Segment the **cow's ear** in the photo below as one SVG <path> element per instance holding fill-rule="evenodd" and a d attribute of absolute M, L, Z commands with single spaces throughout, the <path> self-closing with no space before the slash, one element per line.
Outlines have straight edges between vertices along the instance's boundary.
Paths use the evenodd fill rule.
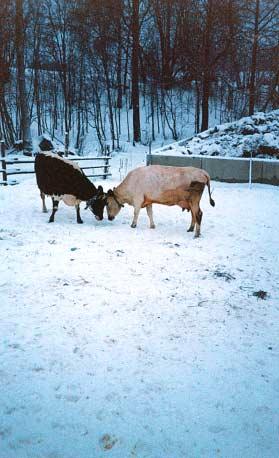
<path fill-rule="evenodd" d="M 99 195 L 102 194 L 103 194 L 103 187 L 100 185 L 99 185 L 97 190 Z"/>
<path fill-rule="evenodd" d="M 113 196 L 113 192 L 110 188 L 107 193 L 108 196 Z"/>

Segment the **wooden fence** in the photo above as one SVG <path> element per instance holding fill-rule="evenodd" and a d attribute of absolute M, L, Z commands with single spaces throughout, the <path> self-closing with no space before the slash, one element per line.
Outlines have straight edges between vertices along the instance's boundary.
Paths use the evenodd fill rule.
<path fill-rule="evenodd" d="M 35 159 L 32 157 L 31 159 L 19 158 L 10 159 L 6 156 L 5 145 L 3 141 L 1 141 L 1 160 L 0 177 L 2 174 L 2 180 L 0 180 L 0 184 L 5 185 L 11 184 L 12 185 L 19 183 L 15 180 L 9 180 L 8 177 L 14 175 L 35 174 L 34 165 Z M 71 157 L 67 156 L 67 160 L 72 160 L 79 163 L 81 161 L 91 161 L 95 162 L 91 165 L 79 166 L 83 170 L 93 170 L 97 169 L 97 173 L 86 174 L 87 177 L 92 177 L 94 178 L 101 177 L 105 179 L 109 176 L 111 176 L 110 170 L 110 163 L 111 155 L 105 155 L 96 157 L 97 156 L 78 157 L 80 156 Z M 19 167 L 9 169 L 11 168 L 8 166 L 17 166 L 24 164 L 30 164 L 32 168 L 25 170 Z"/>

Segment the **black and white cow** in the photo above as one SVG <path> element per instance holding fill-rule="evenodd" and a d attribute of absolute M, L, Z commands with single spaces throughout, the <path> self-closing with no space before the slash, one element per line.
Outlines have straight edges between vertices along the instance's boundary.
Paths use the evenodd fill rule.
<path fill-rule="evenodd" d="M 76 207 L 77 223 L 83 223 L 80 214 L 80 202 L 85 201 L 92 212 L 97 220 L 102 220 L 105 203 L 103 199 L 97 198 L 103 195 L 103 189 L 101 185 L 97 189 L 94 185 L 86 176 L 76 162 L 71 161 L 49 152 L 45 153 L 38 153 L 35 158 L 35 170 L 38 188 L 39 188 L 43 206 L 43 212 L 47 212 L 45 201 L 45 195 L 51 196 L 53 204 L 52 213 L 48 222 L 54 222 L 55 213 L 58 209 L 59 201 L 62 200 L 65 204 Z"/>

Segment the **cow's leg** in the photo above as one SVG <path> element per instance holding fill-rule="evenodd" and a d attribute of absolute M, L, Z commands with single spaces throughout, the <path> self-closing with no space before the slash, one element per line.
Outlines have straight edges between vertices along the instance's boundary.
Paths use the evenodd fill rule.
<path fill-rule="evenodd" d="M 196 211 L 196 215 L 195 213 L 196 219 L 196 223 L 195 238 L 200 236 L 200 229 L 202 218 L 203 213 L 202 212 L 199 206 L 198 205 L 198 209 Z"/>
<path fill-rule="evenodd" d="M 141 204 L 137 204 L 139 203 L 135 204 L 134 205 L 134 215 L 133 220 L 131 226 L 133 228 L 135 228 L 137 226 L 137 222 L 141 207 Z"/>
<path fill-rule="evenodd" d="M 47 213 L 47 208 L 45 202 L 45 195 L 41 190 L 40 195 L 40 196 L 42 200 L 42 211 L 43 213 Z"/>
<path fill-rule="evenodd" d="M 80 216 L 80 206 L 78 203 L 76 206 L 75 204 L 77 218 L 77 222 L 78 224 L 82 224 L 83 222 Z"/>
<path fill-rule="evenodd" d="M 54 198 L 52 198 L 53 207 L 52 209 L 52 213 L 49 219 L 49 223 L 55 222 L 54 221 L 54 217 L 57 210 L 58 210 L 59 200 L 58 200 Z"/>
<path fill-rule="evenodd" d="M 155 229 L 156 226 L 155 226 L 153 218 L 153 213 L 152 204 L 148 205 L 146 207 L 147 214 L 149 218 L 150 224 L 150 228 Z"/>
<path fill-rule="evenodd" d="M 191 224 L 188 230 L 186 231 L 189 232 L 193 232 L 195 227 L 196 220 L 193 212 L 191 208 Z"/>

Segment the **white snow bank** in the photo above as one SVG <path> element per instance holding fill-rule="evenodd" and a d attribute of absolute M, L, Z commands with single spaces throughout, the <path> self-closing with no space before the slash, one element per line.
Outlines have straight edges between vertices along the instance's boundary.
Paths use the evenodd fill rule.
<path fill-rule="evenodd" d="M 169 146 L 153 152 L 154 153 L 173 155 L 201 155 L 237 157 L 249 157 L 270 158 L 274 159 L 279 158 L 279 110 L 275 110 L 269 113 L 258 113 L 250 117 L 245 117 L 236 122 L 221 124 L 209 129 L 188 140 L 175 143 Z"/>
<path fill-rule="evenodd" d="M 278 455 L 279 401 L 279 304 L 278 237 L 279 197 L 277 188 L 261 185 L 254 186 L 250 192 L 245 185 L 214 184 L 215 209 L 209 206 L 207 191 L 202 200 L 203 218 L 201 239 L 195 239 L 186 230 L 191 217 L 177 208 L 154 206 L 155 230 L 149 230 L 145 211 L 140 215 L 138 229 L 131 230 L 132 208 L 125 207 L 114 222 L 96 222 L 90 213 L 82 212 L 84 225 L 76 225 L 74 209 L 61 205 L 54 224 L 47 224 L 48 216 L 42 213 L 34 178 L 14 187 L 0 188 L 0 240 L 1 254 L 0 277 L 0 331 L 1 339 L 0 362 L 0 458 L 120 458 L 133 457 L 160 458 L 211 457 L 273 458 Z M 269 294 L 266 300 L 257 299 L 252 293 L 262 290 Z"/>

